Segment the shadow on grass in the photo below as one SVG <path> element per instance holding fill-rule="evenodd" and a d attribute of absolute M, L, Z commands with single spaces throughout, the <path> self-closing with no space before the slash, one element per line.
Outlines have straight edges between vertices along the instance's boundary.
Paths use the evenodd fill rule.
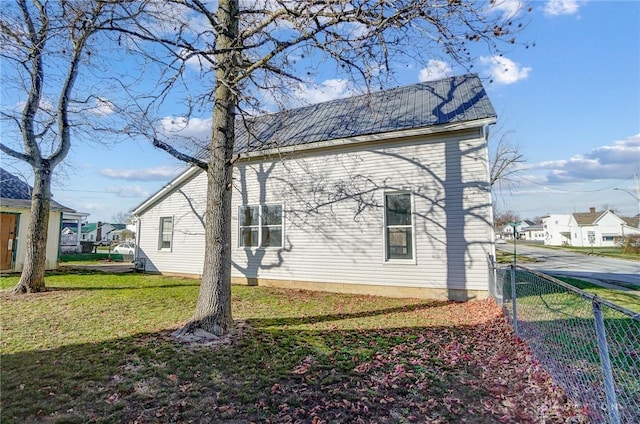
<path fill-rule="evenodd" d="M 258 327 L 270 327 L 293 326 L 307 324 L 313 324 L 325 322 L 381 316 L 390 314 L 412 312 L 441 307 L 449 303 L 448 301 L 429 301 L 424 303 L 416 304 L 404 305 L 396 307 L 364 311 L 352 313 L 341 313 L 299 317 L 284 317 L 260 319 L 250 319 L 246 321 L 253 326 Z"/>
<path fill-rule="evenodd" d="M 317 331 L 267 330 L 249 327 L 229 345 L 212 348 L 177 344 L 164 332 L 94 343 L 66 346 L 51 350 L 21 352 L 2 356 L 1 399 L 3 423 L 41 421 L 84 422 L 187 422 L 248 422 L 252 421 L 283 422 L 292 421 L 311 422 L 314 416 L 333 422 L 351 422 L 359 420 L 397 421 L 393 416 L 441 416 L 455 421 L 474 408 L 482 409 L 482 402 L 489 394 L 480 384 L 471 387 L 467 383 L 475 378 L 473 369 L 445 364 L 438 357 L 442 349 L 423 337 L 426 328 L 355 331 Z M 471 328 L 429 328 L 427 332 L 440 343 L 471 336 L 479 330 Z M 454 405 L 453 410 L 441 401 L 447 396 L 458 397 L 466 409 Z M 273 324 L 254 320 L 257 327 Z"/>

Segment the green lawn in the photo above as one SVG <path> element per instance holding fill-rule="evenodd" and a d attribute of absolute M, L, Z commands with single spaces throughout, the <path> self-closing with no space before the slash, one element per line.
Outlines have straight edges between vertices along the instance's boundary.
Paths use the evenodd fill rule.
<path fill-rule="evenodd" d="M 640 295 L 624 290 L 606 288 L 589 282 L 574 278 L 561 276 L 555 277 L 575 287 L 617 304 L 632 311 L 640 313 Z"/>
<path fill-rule="evenodd" d="M 233 287 L 233 311 L 238 324 L 225 345 L 200 346 L 177 343 L 169 334 L 188 319 L 194 307 L 199 287 L 195 280 L 136 274 L 73 273 L 47 276 L 48 292 L 17 297 L 6 291 L 0 294 L 2 372 L 0 378 L 1 421 L 5 423 L 40 422 L 272 422 L 346 423 L 361 422 L 563 422 L 580 414 L 580 409 L 568 401 L 532 359 L 523 344 L 514 342 L 511 330 L 492 300 L 460 303 L 410 299 L 397 299 L 239 286 Z M 0 288 L 10 288 L 17 282 L 17 276 L 0 278 Z"/>

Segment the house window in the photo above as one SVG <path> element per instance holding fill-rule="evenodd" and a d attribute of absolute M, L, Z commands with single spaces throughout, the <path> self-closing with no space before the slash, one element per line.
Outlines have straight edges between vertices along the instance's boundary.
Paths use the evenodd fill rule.
<path fill-rule="evenodd" d="M 603 235 L 602 237 L 602 241 L 614 241 L 614 236 L 612 235 Z"/>
<path fill-rule="evenodd" d="M 413 227 L 411 194 L 408 193 L 385 194 L 385 257 L 386 261 L 399 259 L 408 260 L 413 259 Z"/>
<path fill-rule="evenodd" d="M 239 207 L 239 247 L 283 247 L 283 209 L 282 205 L 258 205 L 252 206 L 248 205 Z"/>
<path fill-rule="evenodd" d="M 172 246 L 173 226 L 173 217 L 160 217 L 159 237 L 159 241 L 158 250 L 171 250 Z"/>

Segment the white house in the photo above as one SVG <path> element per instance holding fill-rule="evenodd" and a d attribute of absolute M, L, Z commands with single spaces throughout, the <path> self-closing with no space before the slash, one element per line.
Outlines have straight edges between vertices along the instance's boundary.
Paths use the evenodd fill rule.
<path fill-rule="evenodd" d="M 571 245 L 571 215 L 567 214 L 551 214 L 542 218 L 542 224 L 544 232 L 544 244 L 554 246 Z"/>
<path fill-rule="evenodd" d="M 616 238 L 620 238 L 634 234 L 640 234 L 636 219 L 634 223 L 632 218 L 624 218 L 619 216 L 611 210 L 599 211 L 591 207 L 588 213 L 572 213 L 570 222 L 571 230 L 571 245 L 577 247 L 599 247 L 614 246 L 616 243 Z"/>
<path fill-rule="evenodd" d="M 23 268 L 27 250 L 26 237 L 28 224 L 31 217 L 31 187 L 14 175 L 0 167 L 0 271 L 20 272 Z M 45 270 L 57 269 L 60 244 L 61 221 L 63 213 L 72 213 L 76 211 L 51 200 L 47 236 Z"/>
<path fill-rule="evenodd" d="M 535 242 L 544 243 L 545 239 L 545 231 L 542 225 L 533 224 L 535 225 L 529 225 L 523 229 L 520 233 L 520 239 Z"/>
<path fill-rule="evenodd" d="M 479 79 L 473 74 L 329 102 L 261 117 L 236 128 L 236 151 L 241 157 L 234 166 L 232 213 L 232 283 L 386 295 L 430 297 L 462 300 L 486 297 L 491 269 L 487 258 L 494 253 L 486 126 L 495 123 L 496 114 Z M 203 266 L 204 220 L 207 175 L 193 166 L 132 211 L 138 224 L 136 257 L 144 260 L 147 270 L 171 274 L 201 276 Z"/>

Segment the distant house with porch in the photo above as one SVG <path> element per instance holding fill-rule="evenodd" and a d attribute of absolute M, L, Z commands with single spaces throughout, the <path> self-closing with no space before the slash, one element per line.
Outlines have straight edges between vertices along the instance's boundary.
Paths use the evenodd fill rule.
<path fill-rule="evenodd" d="M 1 168 L 0 169 L 0 270 L 10 272 L 21 272 L 24 265 L 27 247 L 26 239 L 27 229 L 31 215 L 31 197 L 32 187 L 18 177 Z M 60 238 L 62 218 L 63 213 L 75 213 L 74 210 L 51 200 L 47 239 L 45 269 L 49 270 L 57 268 L 60 245 Z"/>

